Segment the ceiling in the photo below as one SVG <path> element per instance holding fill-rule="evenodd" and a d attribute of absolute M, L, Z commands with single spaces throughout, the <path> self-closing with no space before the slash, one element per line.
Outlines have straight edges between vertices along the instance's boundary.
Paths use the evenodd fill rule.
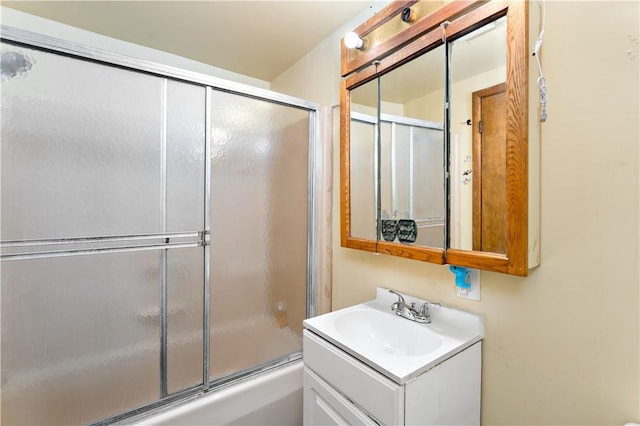
<path fill-rule="evenodd" d="M 380 9 L 380 3 L 372 0 L 343 0 L 235 1 L 212 0 L 208 1 L 1 1 L 4 6 L 122 40 L 164 51 L 269 82 L 288 68 L 329 35 L 365 9 Z"/>

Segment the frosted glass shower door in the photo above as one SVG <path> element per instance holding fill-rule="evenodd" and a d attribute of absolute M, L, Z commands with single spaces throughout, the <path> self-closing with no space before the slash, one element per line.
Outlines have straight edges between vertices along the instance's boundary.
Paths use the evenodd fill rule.
<path fill-rule="evenodd" d="M 269 362 L 301 350 L 302 321 L 306 316 L 308 176 L 310 122 L 309 111 L 226 92 L 213 91 L 211 122 L 211 218 L 210 377 L 214 380 Z"/>
<path fill-rule="evenodd" d="M 0 231 L 3 241 L 82 238 L 96 236 L 135 235 L 203 229 L 204 153 L 204 88 L 179 82 L 24 47 L 1 43 L 3 58 L 14 57 L 17 64 L 30 63 L 25 72 L 13 76 L 3 60 L 2 102 L 1 189 L 3 198 Z"/>
<path fill-rule="evenodd" d="M 205 146 L 205 87 L 5 42 L 2 46 L 2 86 L 0 251 L 2 319 L 2 424 L 77 424 L 94 422 L 151 404 L 170 394 L 203 384 L 204 251 L 200 237 L 204 228 Z"/>
<path fill-rule="evenodd" d="M 159 312 L 160 289 L 153 273 L 161 268 L 159 252 L 140 252 L 133 254 L 126 253 L 34 259 L 2 262 L 2 368 L 3 372 L 2 401 L 2 424 L 23 425 L 58 425 L 86 423 L 145 405 L 158 399 L 159 379 L 157 371 L 160 347 L 157 319 L 150 316 L 153 311 Z"/>

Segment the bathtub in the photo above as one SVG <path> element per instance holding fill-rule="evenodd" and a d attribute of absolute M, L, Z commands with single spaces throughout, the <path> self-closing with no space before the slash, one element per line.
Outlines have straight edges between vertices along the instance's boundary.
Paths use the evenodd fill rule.
<path fill-rule="evenodd" d="M 195 398 L 138 421 L 135 425 L 143 426 L 160 425 L 253 425 L 302 425 L 303 407 L 303 361 L 298 360 L 277 368 L 252 376 L 234 384 Z"/>

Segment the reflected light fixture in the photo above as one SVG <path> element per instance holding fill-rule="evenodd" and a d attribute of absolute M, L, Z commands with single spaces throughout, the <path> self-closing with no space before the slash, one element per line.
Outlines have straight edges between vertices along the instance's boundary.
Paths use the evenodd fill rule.
<path fill-rule="evenodd" d="M 345 47 L 351 49 L 355 48 L 361 50 L 365 49 L 364 48 L 364 41 L 354 32 L 350 32 L 344 36 L 344 43 Z"/>

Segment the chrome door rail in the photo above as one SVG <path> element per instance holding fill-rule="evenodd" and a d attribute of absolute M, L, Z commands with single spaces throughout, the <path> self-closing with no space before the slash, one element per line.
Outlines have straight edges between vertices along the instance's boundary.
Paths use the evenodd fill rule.
<path fill-rule="evenodd" d="M 136 234 L 129 235 L 107 236 L 85 237 L 61 238 L 37 239 L 15 240 L 0 241 L 0 248 L 5 247 L 17 247 L 43 245 L 60 244 L 74 244 L 86 242 L 108 242 L 131 241 L 139 240 L 188 238 L 201 238 L 201 232 L 197 231 L 192 232 Z"/>
<path fill-rule="evenodd" d="M 156 234 L 68 238 L 63 239 L 15 240 L 0 242 L 0 261 L 36 259 L 41 258 L 60 257 L 106 253 L 152 250 L 175 248 L 197 247 L 204 245 L 204 232 L 193 232 Z"/>
<path fill-rule="evenodd" d="M 0 255 L 0 261 L 24 260 L 45 258 L 64 257 L 83 255 L 88 255 L 102 253 L 115 253 L 171 249 L 197 247 L 204 245 L 200 242 L 193 242 L 189 243 L 171 243 L 155 245 L 132 246 L 109 248 L 103 248 L 85 249 L 61 251 L 39 252 L 20 254 L 4 254 Z"/>

